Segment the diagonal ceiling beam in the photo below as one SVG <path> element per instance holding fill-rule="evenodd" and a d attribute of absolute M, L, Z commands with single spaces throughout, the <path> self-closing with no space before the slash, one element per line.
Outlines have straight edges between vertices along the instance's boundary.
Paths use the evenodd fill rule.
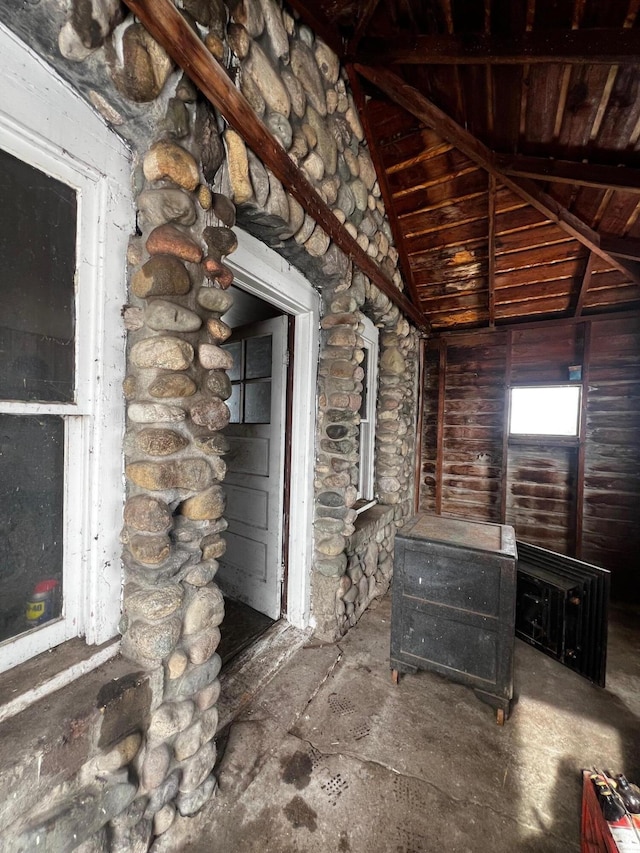
<path fill-rule="evenodd" d="M 185 72 L 205 96 L 220 112 L 232 127 L 240 134 L 247 144 L 316 222 L 371 280 L 388 297 L 422 329 L 426 324 L 424 315 L 383 273 L 376 263 L 358 244 L 340 223 L 331 210 L 268 129 L 259 119 L 243 95 L 237 90 L 224 69 L 214 58 L 197 35 L 170 0 L 125 0 L 126 4 L 150 33 Z"/>
<path fill-rule="evenodd" d="M 403 81 L 399 76 L 383 68 L 362 66 L 356 63 L 355 70 L 385 93 L 390 99 L 424 122 L 473 161 L 499 180 L 504 185 L 526 201 L 561 228 L 634 282 L 640 283 L 640 269 L 637 265 L 625 263 L 602 248 L 599 234 L 546 193 L 534 181 L 527 179 L 518 179 L 505 175 L 495 166 L 493 154 L 483 143 L 462 127 L 416 89 Z"/>
<path fill-rule="evenodd" d="M 633 193 L 640 193 L 640 169 L 623 166 L 617 166 L 561 160 L 536 156 L 496 154 L 493 159 L 496 167 L 504 174 L 516 177 L 526 177 L 538 180 L 572 184 L 597 188 L 613 188 Z"/>
<path fill-rule="evenodd" d="M 624 237 L 620 237 L 616 235 L 600 234 L 600 244 L 608 253 L 617 257 L 633 260 L 640 260 L 640 240 L 634 238 Z"/>
<path fill-rule="evenodd" d="M 507 36 L 477 32 L 430 35 L 405 35 L 396 39 L 374 38 L 362 38 L 357 54 L 349 58 L 360 63 L 377 65 L 398 64 L 440 65 L 447 64 L 502 64 L 513 65 L 549 63 L 589 65 L 594 64 L 619 65 L 637 65 L 640 52 L 640 30 L 627 28 L 617 29 L 588 28 L 571 30 L 533 30 Z"/>

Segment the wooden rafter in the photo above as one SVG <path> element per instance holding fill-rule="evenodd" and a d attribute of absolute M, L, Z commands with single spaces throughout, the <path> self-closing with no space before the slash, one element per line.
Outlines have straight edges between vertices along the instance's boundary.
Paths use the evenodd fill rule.
<path fill-rule="evenodd" d="M 640 240 L 627 237 L 619 237 L 615 235 L 600 234 L 600 244 L 605 251 L 614 256 L 631 260 L 640 260 Z"/>
<path fill-rule="evenodd" d="M 636 29 L 601 29 L 591 28 L 582 30 L 537 30 L 504 36 L 495 34 L 473 33 L 422 34 L 394 39 L 362 38 L 357 56 L 351 58 L 358 63 L 381 65 L 391 64 L 444 65 L 480 64 L 509 65 L 553 63 L 587 65 L 599 64 L 612 65 L 637 65 L 640 52 L 640 32 Z"/>
<path fill-rule="evenodd" d="M 495 166 L 505 174 L 517 177 L 525 177 L 540 180 L 600 188 L 614 188 L 634 193 L 640 193 L 640 169 L 622 166 L 615 166 L 522 155 L 513 155 L 495 154 L 494 159 Z"/>
<path fill-rule="evenodd" d="M 503 184 L 522 198 L 554 223 L 636 283 L 640 283 L 640 269 L 633 265 L 624 263 L 601 248 L 599 234 L 569 211 L 531 180 L 513 178 L 503 173 L 496 167 L 492 152 L 480 141 L 430 101 L 420 92 L 406 83 L 397 75 L 383 68 L 362 66 L 356 63 L 355 67 L 359 74 L 375 85 L 393 101 L 437 131 L 444 139 L 450 142 L 475 163 L 497 178 Z"/>
<path fill-rule="evenodd" d="M 364 251 L 339 222 L 330 209 L 263 123 L 258 118 L 245 98 L 234 85 L 223 68 L 213 57 L 204 44 L 170 0 L 124 0 L 145 27 L 225 118 L 307 212 L 368 277 L 409 317 L 421 328 L 426 324 L 422 313 L 382 272 L 373 259 Z"/>
<path fill-rule="evenodd" d="M 382 196 L 397 250 L 399 254 L 401 269 L 413 301 L 416 305 L 420 305 L 420 298 L 412 274 L 411 266 L 407 255 L 403 232 L 395 215 L 391 191 L 388 184 L 387 175 L 378 146 L 374 145 L 375 140 L 360 79 L 351 66 L 347 66 L 347 71 L 354 99 L 359 112 L 372 160 L 377 173 Z"/>
<path fill-rule="evenodd" d="M 595 260 L 595 255 L 590 252 L 582 278 L 574 315 L 577 319 L 581 316 L 586 294 L 590 284 Z"/>

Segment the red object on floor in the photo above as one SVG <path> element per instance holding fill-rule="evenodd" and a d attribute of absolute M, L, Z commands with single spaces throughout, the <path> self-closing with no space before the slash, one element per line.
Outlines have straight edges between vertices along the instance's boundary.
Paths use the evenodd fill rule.
<path fill-rule="evenodd" d="M 609 826 L 602 813 L 593 784 L 590 778 L 592 771 L 583 771 L 583 786 L 581 832 L 581 853 L 618 853 L 618 848 L 611 834 Z"/>

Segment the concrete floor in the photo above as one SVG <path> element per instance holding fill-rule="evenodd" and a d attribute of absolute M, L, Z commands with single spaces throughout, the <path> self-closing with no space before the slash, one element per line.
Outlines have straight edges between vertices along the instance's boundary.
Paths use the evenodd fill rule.
<path fill-rule="evenodd" d="M 505 727 L 496 726 L 494 712 L 467 689 L 427 673 L 403 677 L 396 688 L 391 683 L 388 661 L 390 598 L 375 606 L 337 647 L 310 643 L 300 648 L 260 692 L 252 697 L 221 739 L 218 796 L 195 818 L 177 820 L 169 832 L 155 843 L 157 853 L 180 851 L 216 853 L 411 853 L 492 851 L 496 853 L 547 853 L 579 850 L 581 768 L 596 765 L 640 781 L 640 628 L 636 614 L 616 610 L 611 628 L 607 690 L 595 687 L 520 641 L 516 641 L 516 705 Z"/>

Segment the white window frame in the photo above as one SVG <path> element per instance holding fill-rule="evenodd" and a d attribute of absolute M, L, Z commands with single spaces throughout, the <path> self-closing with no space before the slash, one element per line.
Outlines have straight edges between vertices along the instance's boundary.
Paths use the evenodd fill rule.
<path fill-rule="evenodd" d="M 4 59 L 0 68 L 0 146 L 10 154 L 75 189 L 77 201 L 75 336 L 75 396 L 71 404 L 0 400 L 0 413 L 28 415 L 62 415 L 65 420 L 64 546 L 63 553 L 63 610 L 62 617 L 0 644 L 0 673 L 73 637 L 84 636 L 88 644 L 102 644 L 116 635 L 121 611 L 120 533 L 124 492 L 122 464 L 122 440 L 124 429 L 124 404 L 121 385 L 125 368 L 125 339 L 119 311 L 126 300 L 126 246 L 134 222 L 130 180 L 130 152 L 87 103 L 7 28 L 0 24 L 0 50 Z"/>
<path fill-rule="evenodd" d="M 379 331 L 372 321 L 363 314 L 362 321 L 364 328 L 361 334 L 363 341 L 363 347 L 367 355 L 367 369 L 365 377 L 366 385 L 366 400 L 365 411 L 361 417 L 359 430 L 358 493 L 358 510 L 362 511 L 375 502 L 375 440 L 378 380 Z"/>

